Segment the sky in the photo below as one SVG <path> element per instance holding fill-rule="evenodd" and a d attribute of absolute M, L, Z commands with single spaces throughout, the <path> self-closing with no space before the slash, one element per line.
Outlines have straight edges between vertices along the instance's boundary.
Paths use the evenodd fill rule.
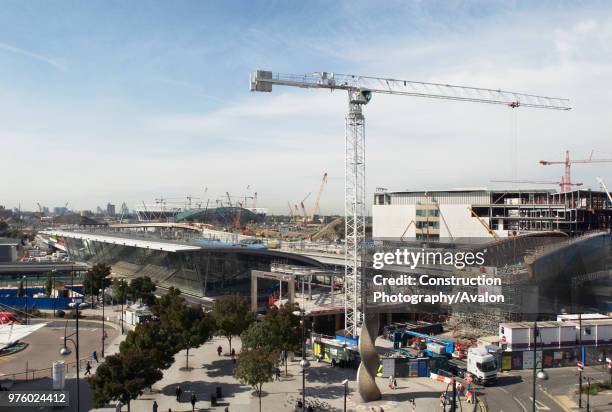
<path fill-rule="evenodd" d="M 233 196 L 258 195 L 258 205 L 276 213 L 287 213 L 287 201 L 296 204 L 306 197 L 306 208 L 311 209 L 324 172 L 329 180 L 321 199 L 321 213 L 343 213 L 345 92 L 276 87 L 272 93 L 250 93 L 249 73 L 259 68 L 293 75 L 324 71 L 501 89 L 570 99 L 571 112 L 499 106 L 377 94 L 365 108 L 368 198 L 377 186 L 393 190 L 515 186 L 490 182 L 496 179 L 561 180 L 562 165 L 541 166 L 539 160 L 562 160 L 567 149 L 573 158 L 612 158 L 612 90 L 612 3 L 605 1 L 321 1 L 297 2 L 275 1 L 3 1 L 0 16 L 0 149 L 3 175 L 0 181 L 0 205 L 36 211 L 39 204 L 92 210 L 109 202 L 132 208 L 164 196 L 182 204 L 187 195 L 214 203 L 228 192 Z M 572 168 L 573 180 L 596 189 L 599 175 L 612 187 L 612 164 L 577 164 Z"/>

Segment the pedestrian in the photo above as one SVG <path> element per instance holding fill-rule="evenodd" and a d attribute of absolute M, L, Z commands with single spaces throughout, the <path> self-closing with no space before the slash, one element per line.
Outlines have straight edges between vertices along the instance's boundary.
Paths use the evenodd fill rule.
<path fill-rule="evenodd" d="M 397 387 L 397 382 L 395 377 L 393 377 L 393 389 L 396 389 Z"/>
<path fill-rule="evenodd" d="M 393 375 L 389 375 L 388 383 L 388 387 L 391 389 L 395 389 L 393 387 Z"/>
<path fill-rule="evenodd" d="M 115 412 L 121 412 L 122 405 L 120 401 L 118 399 L 115 405 Z"/>
<path fill-rule="evenodd" d="M 158 405 L 156 401 L 154 399 L 154 401 L 152 405 L 152 412 L 158 412 Z"/>
<path fill-rule="evenodd" d="M 85 375 L 90 375 L 91 373 L 92 366 L 91 365 L 89 361 L 87 361 Z"/>
<path fill-rule="evenodd" d="M 221 356 L 222 352 L 222 347 L 220 344 L 217 348 L 218 357 L 219 356 Z"/>
<path fill-rule="evenodd" d="M 99 363 L 97 353 L 95 350 L 92 353 L 92 359 L 96 361 L 96 363 Z"/>
<path fill-rule="evenodd" d="M 180 399 L 182 394 L 182 390 L 180 386 L 177 386 L 175 390 L 176 400 L 178 402 L 180 402 Z"/>
<path fill-rule="evenodd" d="M 280 368 L 276 367 L 275 372 L 276 380 L 279 381 L 281 377 L 281 372 Z"/>
<path fill-rule="evenodd" d="M 446 410 L 447 401 L 447 397 L 446 392 L 443 392 L 440 396 L 440 406 L 444 409 L 442 410 Z"/>
<path fill-rule="evenodd" d="M 195 405 L 197 401 L 197 399 L 195 393 L 192 393 L 191 398 L 192 411 L 195 411 Z"/>
<path fill-rule="evenodd" d="M 234 357 L 235 357 L 235 350 L 233 347 L 231 351 L 231 356 Z"/>

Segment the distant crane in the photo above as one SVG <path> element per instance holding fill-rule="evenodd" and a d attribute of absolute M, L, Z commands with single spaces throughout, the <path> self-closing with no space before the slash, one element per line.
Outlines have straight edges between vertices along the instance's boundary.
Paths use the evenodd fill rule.
<path fill-rule="evenodd" d="M 584 183 L 569 183 L 565 181 L 565 177 L 562 176 L 560 181 L 543 181 L 521 180 L 491 180 L 491 182 L 502 183 L 532 184 L 553 185 L 560 186 L 561 193 L 566 187 L 577 186 L 582 186 Z"/>
<path fill-rule="evenodd" d="M 304 223 L 306 223 L 308 219 L 308 217 L 305 206 L 303 200 L 300 205 L 303 213 L 303 217 Z"/>
<path fill-rule="evenodd" d="M 288 206 L 290 214 L 291 219 L 293 222 L 294 218 L 294 213 L 291 205 L 289 201 L 288 202 Z"/>
<path fill-rule="evenodd" d="M 592 159 L 593 153 L 592 151 L 591 154 L 587 159 L 574 160 L 570 159 L 569 149 L 565 151 L 565 160 L 561 161 L 550 161 L 540 160 L 539 163 L 543 165 L 563 164 L 565 168 L 564 184 L 561 188 L 561 192 L 567 192 L 571 190 L 571 186 L 573 185 L 571 181 L 571 165 L 575 163 L 612 163 L 612 159 Z"/>
<path fill-rule="evenodd" d="M 294 209 L 295 215 L 294 213 L 295 219 L 295 220 L 297 223 L 300 219 L 300 212 L 298 208 L 297 204 L 294 204 Z"/>
<path fill-rule="evenodd" d="M 369 103 L 374 93 L 410 96 L 504 105 L 512 108 L 525 107 L 564 110 L 570 110 L 569 100 L 504 91 L 499 89 L 487 89 L 470 87 L 353 75 L 336 74 L 327 72 L 319 72 L 302 75 L 273 73 L 272 71 L 258 70 L 251 74 L 250 83 L 250 91 L 271 92 L 274 85 L 313 89 L 343 90 L 347 92 L 349 109 L 345 119 L 345 270 L 344 280 L 345 290 L 345 331 L 355 338 L 362 319 L 361 294 L 361 258 L 364 252 L 366 214 L 365 169 L 365 118 L 363 114 L 362 107 Z"/>
<path fill-rule="evenodd" d="M 310 223 L 314 221 L 314 218 L 317 213 L 319 209 L 319 204 L 322 192 L 323 192 L 325 185 L 327 181 L 327 173 L 326 171 L 323 175 L 320 186 L 314 205 L 310 219 Z"/>
<path fill-rule="evenodd" d="M 600 184 L 606 193 L 611 204 L 612 206 L 612 196 L 609 191 L 607 187 L 602 178 L 598 177 L 596 177 L 596 179 Z"/>

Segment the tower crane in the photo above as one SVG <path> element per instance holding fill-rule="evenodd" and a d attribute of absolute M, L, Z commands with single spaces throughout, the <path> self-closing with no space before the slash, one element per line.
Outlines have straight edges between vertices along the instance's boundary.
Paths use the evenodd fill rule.
<path fill-rule="evenodd" d="M 364 247 L 366 214 L 365 177 L 365 119 L 362 108 L 370 102 L 374 93 L 421 97 L 503 105 L 514 108 L 527 107 L 549 109 L 570 110 L 569 100 L 511 92 L 498 89 L 489 89 L 433 83 L 321 72 L 302 75 L 273 73 L 272 71 L 258 70 L 250 75 L 250 90 L 260 92 L 272 92 L 273 86 L 285 86 L 312 89 L 344 90 L 348 95 L 348 112 L 345 118 L 345 273 L 344 281 L 345 289 L 345 328 L 347 333 L 355 337 L 362 321 L 361 292 L 361 267 L 362 255 L 366 252 Z"/>
<path fill-rule="evenodd" d="M 290 214 L 291 219 L 293 222 L 294 218 L 294 213 L 291 205 L 289 201 L 288 202 L 288 206 Z"/>
<path fill-rule="evenodd" d="M 571 165 L 575 163 L 612 163 L 612 159 L 592 159 L 593 153 L 592 151 L 588 159 L 582 159 L 574 160 L 570 158 L 569 150 L 565 150 L 565 160 L 561 161 L 552 161 L 540 160 L 539 163 L 543 165 L 548 165 L 563 164 L 565 169 L 564 182 L 566 183 L 561 187 L 561 192 L 565 192 L 570 191 L 572 185 L 571 178 Z"/>
<path fill-rule="evenodd" d="M 556 185 L 560 186 L 560 190 L 563 191 L 565 187 L 578 186 L 582 186 L 584 183 L 570 183 L 565 181 L 565 177 L 562 176 L 560 181 L 543 181 L 521 180 L 491 180 L 491 182 L 500 183 L 506 183 L 529 184 L 535 184 L 552 185 Z"/>
<path fill-rule="evenodd" d="M 310 218 L 310 222 L 314 222 L 314 217 L 317 213 L 319 209 L 319 204 L 322 192 L 323 192 L 325 185 L 327 181 L 327 172 L 325 172 L 322 178 L 320 187 L 315 201 L 311 216 Z"/>

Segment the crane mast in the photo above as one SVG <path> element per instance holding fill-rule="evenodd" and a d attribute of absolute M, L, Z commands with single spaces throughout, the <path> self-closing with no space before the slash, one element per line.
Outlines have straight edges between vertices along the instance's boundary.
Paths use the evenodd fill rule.
<path fill-rule="evenodd" d="M 569 100 L 500 90 L 402 80 L 364 76 L 318 72 L 304 75 L 282 74 L 264 70 L 257 70 L 250 75 L 250 91 L 271 92 L 274 85 L 313 89 L 345 90 L 348 95 L 348 111 L 345 118 L 345 272 L 344 280 L 345 290 L 345 327 L 346 333 L 355 337 L 363 320 L 362 305 L 362 263 L 366 251 L 364 246 L 366 210 L 365 181 L 365 119 L 362 108 L 370 102 L 373 93 L 411 96 L 503 105 L 514 108 L 529 107 L 562 110 L 570 110 Z"/>

